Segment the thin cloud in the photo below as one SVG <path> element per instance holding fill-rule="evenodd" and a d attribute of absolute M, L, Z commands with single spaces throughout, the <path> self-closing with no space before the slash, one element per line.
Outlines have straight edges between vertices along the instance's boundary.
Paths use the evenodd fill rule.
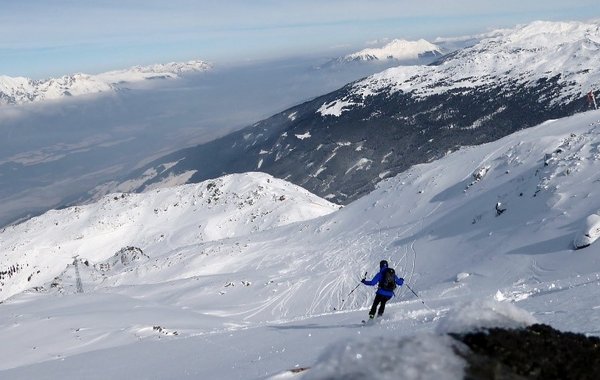
<path fill-rule="evenodd" d="M 243 58 L 261 58 L 328 50 L 333 46 L 364 46 L 366 41 L 380 40 L 385 37 L 412 39 L 480 33 L 491 28 L 506 27 L 539 19 L 587 19 L 589 14 L 600 14 L 600 4 L 595 0 L 529 2 L 520 0 L 493 1 L 469 0 L 457 4 L 441 0 L 418 2 L 411 0 L 303 0 L 231 0 L 227 1 L 157 0 L 103 0 L 95 1 L 73 0 L 0 1 L 0 74 L 40 75 L 43 70 L 50 74 L 79 66 L 79 71 L 94 71 L 125 66 L 140 58 L 140 64 L 194 58 L 232 61 Z"/>

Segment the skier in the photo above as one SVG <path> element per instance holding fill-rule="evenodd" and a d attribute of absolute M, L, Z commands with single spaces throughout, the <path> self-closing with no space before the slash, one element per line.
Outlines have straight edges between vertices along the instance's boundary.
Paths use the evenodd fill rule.
<path fill-rule="evenodd" d="M 397 277 L 393 268 L 389 268 L 388 263 L 385 259 L 380 262 L 380 271 L 374 276 L 372 280 L 368 281 L 364 278 L 361 282 L 366 285 L 371 286 L 378 284 L 378 289 L 371 309 L 369 313 L 369 318 L 373 319 L 377 310 L 377 306 L 379 305 L 379 309 L 377 315 L 379 318 L 383 315 L 385 308 L 386 302 L 390 300 L 394 295 L 395 285 L 402 286 L 405 279 Z"/>
<path fill-rule="evenodd" d="M 596 101 L 594 92 L 592 91 L 591 91 L 587 94 L 588 102 L 589 106 L 595 108 L 593 109 L 598 109 Z"/>

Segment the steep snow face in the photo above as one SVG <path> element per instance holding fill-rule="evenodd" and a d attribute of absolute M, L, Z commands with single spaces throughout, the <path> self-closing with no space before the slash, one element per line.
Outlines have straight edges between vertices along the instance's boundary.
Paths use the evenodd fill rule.
<path fill-rule="evenodd" d="M 113 71 L 95 75 L 81 74 L 68 75 L 58 78 L 53 78 L 45 80 L 37 80 L 21 77 L 0 76 L 0 105 L 19 104 L 60 98 L 68 96 L 76 96 L 117 90 L 125 83 L 138 82 L 153 79 L 176 78 L 186 73 L 207 71 L 212 67 L 206 62 L 196 60 L 182 63 L 171 63 L 146 66 L 136 66 L 129 69 Z"/>
<path fill-rule="evenodd" d="M 421 98 L 458 89 L 483 88 L 500 84 L 513 82 L 520 86 L 534 86 L 539 82 L 558 77 L 558 81 L 565 89 L 559 94 L 547 94 L 555 102 L 571 100 L 582 96 L 597 87 L 600 80 L 600 67 L 596 64 L 600 58 L 600 23 L 564 22 L 536 22 L 510 30 L 499 31 L 492 37 L 484 39 L 474 46 L 455 52 L 434 66 L 416 66 L 392 68 L 354 84 L 352 92 L 338 102 L 356 101 L 376 94 L 401 92 L 410 93 Z M 510 94 L 498 93 L 499 98 Z"/>
<path fill-rule="evenodd" d="M 412 60 L 416 60 L 425 55 L 438 56 L 442 56 L 443 54 L 440 47 L 423 39 L 416 41 L 410 41 L 399 39 L 395 39 L 381 48 L 368 48 L 345 56 L 344 59 L 348 61 L 362 60 L 366 61 L 373 60 L 396 60 L 401 61 Z"/>
<path fill-rule="evenodd" d="M 152 191 L 142 194 L 112 194 L 93 204 L 52 211 L 18 225 L 5 228 L 0 234 L 0 270 L 12 273 L 1 280 L 0 299 L 4 299 L 27 288 L 44 284 L 60 273 L 77 255 L 89 260 L 94 264 L 111 257 L 124 247 L 131 246 L 141 248 L 144 254 L 151 257 L 180 247 L 228 238 L 235 238 L 295 222 L 313 218 L 333 212 L 339 207 L 315 196 L 300 188 L 262 173 L 248 173 L 228 176 L 202 183 Z"/>

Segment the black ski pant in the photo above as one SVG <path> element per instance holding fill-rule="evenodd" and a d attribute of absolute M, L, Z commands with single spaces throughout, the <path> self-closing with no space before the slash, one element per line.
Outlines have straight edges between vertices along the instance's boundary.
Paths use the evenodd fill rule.
<path fill-rule="evenodd" d="M 379 294 L 376 294 L 372 307 L 369 314 L 370 316 L 374 316 L 376 312 L 378 304 L 379 306 L 378 316 L 382 316 L 384 312 L 386 303 L 388 301 L 392 298 L 390 297 Z"/>

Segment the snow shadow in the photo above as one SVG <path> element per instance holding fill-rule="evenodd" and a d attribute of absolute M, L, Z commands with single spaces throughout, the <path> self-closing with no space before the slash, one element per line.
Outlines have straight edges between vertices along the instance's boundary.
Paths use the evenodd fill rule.
<path fill-rule="evenodd" d="M 308 323 L 310 324 L 294 325 L 270 325 L 269 327 L 276 330 L 310 330 L 333 329 L 342 328 L 357 327 L 361 327 L 364 325 L 361 323 L 352 323 L 330 324 L 324 324 Z"/>
<path fill-rule="evenodd" d="M 469 180 L 463 180 L 448 188 L 440 192 L 434 196 L 431 200 L 433 202 L 442 202 L 447 201 L 451 199 L 460 195 L 464 194 L 464 191 L 467 187 Z"/>
<path fill-rule="evenodd" d="M 573 238 L 573 234 L 571 233 L 556 238 L 534 243 L 517 248 L 507 252 L 506 253 L 510 255 L 514 254 L 525 255 L 537 255 L 542 254 L 553 253 L 573 249 L 572 244 Z"/>

